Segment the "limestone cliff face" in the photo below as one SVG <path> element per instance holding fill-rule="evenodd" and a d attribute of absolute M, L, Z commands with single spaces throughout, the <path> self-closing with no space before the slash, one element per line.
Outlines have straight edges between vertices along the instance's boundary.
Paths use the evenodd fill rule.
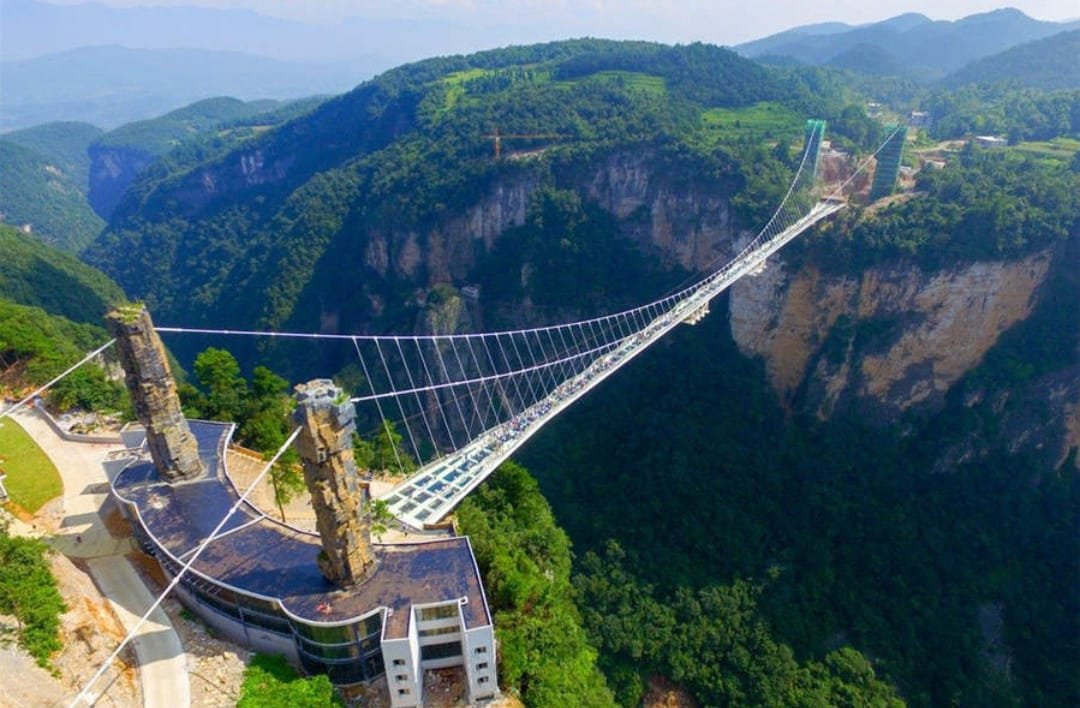
<path fill-rule="evenodd" d="M 499 236 L 509 228 L 524 224 L 530 196 L 540 186 L 536 175 L 525 174 L 495 185 L 484 198 L 464 211 L 461 215 L 449 218 L 422 232 L 413 229 L 371 228 L 367 231 L 362 263 L 382 276 L 392 274 L 412 280 L 426 280 L 427 284 L 463 282 L 479 257 L 492 248 Z"/>
<path fill-rule="evenodd" d="M 736 233 L 727 194 L 723 188 L 713 184 L 674 184 L 668 179 L 660 177 L 650 165 L 651 155 L 619 153 L 606 160 L 595 173 L 587 186 L 587 195 L 599 203 L 620 220 L 623 233 L 668 262 L 675 263 L 688 270 L 705 270 L 719 257 L 734 255 L 732 243 Z"/>
<path fill-rule="evenodd" d="M 562 185 L 577 190 L 585 199 L 594 200 L 618 219 L 621 236 L 631 239 L 652 256 L 692 271 L 705 269 L 717 259 L 732 256 L 737 232 L 732 220 L 727 186 L 717 183 L 675 184 L 670 177 L 659 176 L 655 168 L 655 156 L 648 153 L 616 153 L 602 160 L 574 184 Z M 383 276 L 390 275 L 434 283 L 463 282 L 482 255 L 493 248 L 505 230 L 524 224 L 531 196 L 544 183 L 540 174 L 527 171 L 496 183 L 478 203 L 424 231 L 369 228 L 363 251 L 363 264 Z"/>
<path fill-rule="evenodd" d="M 825 418 L 841 408 L 888 423 L 912 407 L 938 407 L 950 386 L 977 364 L 1005 330 L 1030 314 L 1051 262 L 1050 252 L 1040 252 L 1018 262 L 976 262 L 932 274 L 906 263 L 868 270 L 860 276 L 827 276 L 811 266 L 791 273 L 782 262 L 772 263 L 762 276 L 743 279 L 732 288 L 730 302 L 731 328 L 737 344 L 745 355 L 763 357 L 771 384 L 784 401 L 813 411 Z"/>
<path fill-rule="evenodd" d="M 88 199 L 95 212 L 104 219 L 108 221 L 117 205 L 128 188 L 139 174 L 154 160 L 154 156 L 142 151 L 124 147 L 110 147 L 93 145 L 87 150 L 91 162 L 88 189 Z"/>

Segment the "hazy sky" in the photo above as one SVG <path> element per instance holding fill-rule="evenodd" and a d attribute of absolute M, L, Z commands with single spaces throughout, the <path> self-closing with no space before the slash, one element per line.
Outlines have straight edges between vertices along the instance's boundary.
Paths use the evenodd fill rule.
<path fill-rule="evenodd" d="M 105 0 L 105 4 L 116 6 L 162 5 L 193 5 L 254 10 L 264 14 L 316 22 L 332 21 L 348 17 L 366 17 L 450 20 L 473 27 L 530 26 L 549 36 L 575 36 L 588 35 L 619 38 L 631 37 L 672 42 L 705 41 L 731 45 L 802 24 L 835 20 L 854 24 L 880 20 L 906 12 L 918 12 L 935 19 L 953 19 L 1010 5 L 1037 19 L 1060 21 L 1080 17 L 1080 0 L 888 0 L 706 0 L 266 0 Z M 78 4 L 82 0 L 51 0 L 58 4 Z"/>

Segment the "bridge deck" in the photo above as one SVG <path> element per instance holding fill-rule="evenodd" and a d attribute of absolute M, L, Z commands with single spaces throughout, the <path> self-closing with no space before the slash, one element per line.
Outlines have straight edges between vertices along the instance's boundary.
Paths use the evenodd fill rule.
<path fill-rule="evenodd" d="M 743 276 L 762 267 L 767 258 L 808 228 L 844 207 L 845 203 L 830 200 L 816 203 L 806 215 L 776 236 L 750 251 L 742 254 L 702 282 L 699 288 L 637 332 L 620 341 L 610 352 L 601 356 L 579 373 L 558 386 L 547 396 L 504 423 L 488 430 L 460 449 L 424 466 L 411 477 L 382 496 L 394 516 L 408 526 L 419 529 L 439 521 L 449 513 L 500 464 L 547 422 L 681 322 L 693 318 L 700 312 L 705 311 L 709 301 Z"/>

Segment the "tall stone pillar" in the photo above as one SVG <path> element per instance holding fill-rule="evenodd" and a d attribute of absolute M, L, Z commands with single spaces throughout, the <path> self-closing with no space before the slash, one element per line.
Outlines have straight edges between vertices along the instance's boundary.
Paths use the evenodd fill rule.
<path fill-rule="evenodd" d="M 303 464 L 305 480 L 310 493 L 323 548 L 318 564 L 327 579 L 343 587 L 355 584 L 366 578 L 374 568 L 375 560 L 370 538 L 370 517 L 366 510 L 369 490 L 358 474 L 353 457 L 352 440 L 355 427 L 355 408 L 344 392 L 329 379 L 317 379 L 295 387 L 298 406 L 294 413 L 294 420 L 302 429 L 297 439 L 297 447 Z"/>
<path fill-rule="evenodd" d="M 106 316 L 107 328 L 116 340 L 121 363 L 125 372 L 125 383 L 133 402 L 137 418 L 146 430 L 147 442 L 154 463 L 162 477 L 171 482 L 194 478 L 204 473 L 204 467 L 198 453 L 198 445 L 182 413 L 175 383 L 169 368 L 164 348 L 145 307 L 141 305 L 127 305 L 115 309 Z"/>

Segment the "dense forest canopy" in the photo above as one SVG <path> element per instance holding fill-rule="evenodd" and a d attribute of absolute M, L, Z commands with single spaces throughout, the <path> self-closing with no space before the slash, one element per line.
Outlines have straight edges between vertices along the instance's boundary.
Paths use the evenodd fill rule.
<path fill-rule="evenodd" d="M 75 257 L 43 243 L 37 238 L 13 228 L 0 224 L 0 250 L 4 255 L 0 262 L 0 296 L 24 305 L 39 306 L 49 312 L 79 322 L 100 325 L 104 315 L 110 307 L 124 300 L 124 295 L 115 283 L 99 271 L 81 262 Z"/>
<path fill-rule="evenodd" d="M 5 223 L 17 227 L 27 227 L 38 238 L 69 252 L 78 253 L 101 232 L 104 222 L 91 208 L 86 198 L 86 181 L 78 181 L 84 169 L 79 165 L 53 159 L 22 143 L 0 136 L 0 218 Z"/>
<path fill-rule="evenodd" d="M 30 149 L 45 157 L 64 172 L 71 175 L 73 182 L 85 192 L 88 183 L 90 163 L 87 148 L 95 140 L 103 134 L 101 129 L 87 123 L 69 122 L 48 123 L 5 133 L 2 138 Z"/>

